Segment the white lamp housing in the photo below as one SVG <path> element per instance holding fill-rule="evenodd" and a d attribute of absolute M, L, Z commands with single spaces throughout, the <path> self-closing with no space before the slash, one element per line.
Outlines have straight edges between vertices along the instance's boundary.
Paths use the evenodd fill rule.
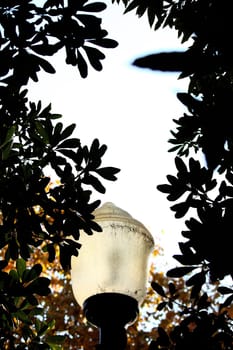
<path fill-rule="evenodd" d="M 148 258 L 154 247 L 154 241 L 152 236 L 148 230 L 138 221 L 125 211 L 117 207 L 112 202 L 108 202 L 94 212 L 96 222 L 101 226 L 103 231 L 95 233 L 89 237 L 85 232 L 81 232 L 79 241 L 82 245 L 78 257 L 72 257 L 71 264 L 71 275 L 73 292 L 76 299 L 81 307 L 89 297 L 102 293 L 119 293 L 135 298 L 139 305 L 145 297 L 148 274 Z"/>

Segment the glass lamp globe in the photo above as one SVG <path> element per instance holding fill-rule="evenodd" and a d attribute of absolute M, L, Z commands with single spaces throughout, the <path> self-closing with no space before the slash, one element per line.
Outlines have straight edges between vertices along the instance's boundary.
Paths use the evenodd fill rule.
<path fill-rule="evenodd" d="M 89 236 L 84 232 L 80 232 L 80 239 L 79 241 L 82 245 L 78 257 L 72 257 L 71 264 L 71 275 L 73 294 L 80 306 L 84 308 L 84 312 L 87 318 L 92 323 L 102 329 L 102 337 L 104 333 L 108 334 L 108 338 L 113 336 L 113 329 L 117 329 L 124 339 L 123 330 L 125 325 L 134 322 L 138 314 L 138 307 L 145 298 L 148 273 L 148 263 L 150 254 L 154 248 L 154 241 L 152 236 L 142 223 L 136 220 L 127 212 L 119 208 L 109 201 L 99 208 L 94 211 L 95 221 L 102 227 L 102 231 Z M 125 347 L 120 345 L 115 347 L 111 344 L 111 349 L 122 349 Z M 108 328 L 106 333 L 103 331 L 103 327 Z M 112 320 L 114 321 L 111 327 L 110 325 Z M 106 350 L 110 346 L 109 344 L 106 346 Z M 101 349 L 105 349 L 104 344 Z M 105 341 L 102 339 L 102 345 Z M 121 343 L 125 343 L 125 339 Z"/>

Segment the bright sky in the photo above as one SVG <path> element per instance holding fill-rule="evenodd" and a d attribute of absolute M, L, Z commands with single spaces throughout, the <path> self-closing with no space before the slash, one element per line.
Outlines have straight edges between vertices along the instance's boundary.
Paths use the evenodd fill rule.
<path fill-rule="evenodd" d="M 177 241 L 181 227 L 184 228 L 183 224 L 176 219 L 168 207 L 173 204 L 168 202 L 165 195 L 156 190 L 156 186 L 166 182 L 166 175 L 174 173 L 174 155 L 167 152 L 170 147 L 167 141 L 170 136 L 170 130 L 175 127 L 172 119 L 182 116 L 184 109 L 175 96 L 178 91 L 186 91 L 186 84 L 184 80 L 178 80 L 178 74 L 158 73 L 134 67 L 130 64 L 134 59 L 149 53 L 182 49 L 176 33 L 166 30 L 155 32 L 150 28 L 146 18 L 139 19 L 132 13 L 123 16 L 123 7 L 112 5 L 109 0 L 110 5 L 104 16 L 104 27 L 108 30 L 110 38 L 116 39 L 119 43 L 118 48 L 105 50 L 106 58 L 103 62 L 104 68 L 102 72 L 90 71 L 87 79 L 81 79 L 76 69 L 61 63 L 60 57 L 54 60 L 57 71 L 56 75 L 40 74 L 38 83 L 31 84 L 29 89 L 30 95 L 34 101 L 41 99 L 44 106 L 51 102 L 54 113 L 61 113 L 65 117 L 61 121 L 65 124 L 76 123 L 75 136 L 81 139 L 81 143 L 90 145 L 94 138 L 98 138 L 101 144 L 106 144 L 108 149 L 104 158 L 104 165 L 117 167 L 121 169 L 116 182 L 103 182 L 107 189 L 105 195 L 96 195 L 103 202 L 110 201 L 128 212 L 147 227 L 156 239 L 159 239 L 166 252 L 173 254 L 177 252 Z"/>

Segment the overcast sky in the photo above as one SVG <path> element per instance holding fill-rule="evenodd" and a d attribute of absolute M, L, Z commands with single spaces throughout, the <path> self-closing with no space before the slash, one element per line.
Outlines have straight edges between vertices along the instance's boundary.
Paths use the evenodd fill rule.
<path fill-rule="evenodd" d="M 165 251 L 175 252 L 180 228 L 184 226 L 177 220 L 169 209 L 169 205 L 174 204 L 168 202 L 165 196 L 156 189 L 157 184 L 166 183 L 166 175 L 174 172 L 174 155 L 167 152 L 170 146 L 167 141 L 170 136 L 170 130 L 175 127 L 171 119 L 180 117 L 184 111 L 183 107 L 176 98 L 176 92 L 186 90 L 187 83 L 183 80 L 178 80 L 178 74 L 158 73 L 134 67 L 131 64 L 134 59 L 148 53 L 186 49 L 181 47 L 176 32 L 165 30 L 155 32 L 150 28 L 146 18 L 139 19 L 132 13 L 123 16 L 123 7 L 111 4 L 105 12 L 103 24 L 109 33 L 109 37 L 116 39 L 120 45 L 114 49 L 105 50 L 106 58 L 103 62 L 104 69 L 101 73 L 91 69 L 87 79 L 80 78 L 76 68 L 67 66 L 61 63 L 61 57 L 55 59 L 57 73 L 53 75 L 40 74 L 38 83 L 30 84 L 30 96 L 35 101 L 41 99 L 44 106 L 51 102 L 53 112 L 63 114 L 63 124 L 77 123 L 75 136 L 80 138 L 82 143 L 90 145 L 94 138 L 98 138 L 102 144 L 107 144 L 108 149 L 104 159 L 104 165 L 114 166 L 121 169 L 116 183 L 105 182 L 106 190 L 105 196 L 97 195 L 103 202 L 110 201 L 128 212 L 147 227 L 156 239 L 161 240 Z"/>

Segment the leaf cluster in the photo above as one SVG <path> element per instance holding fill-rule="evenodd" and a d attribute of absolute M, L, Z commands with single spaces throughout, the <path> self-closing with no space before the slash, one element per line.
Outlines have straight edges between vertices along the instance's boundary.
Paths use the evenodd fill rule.
<path fill-rule="evenodd" d="M 94 217 L 91 213 L 99 205 L 99 201 L 89 203 L 92 192 L 84 187 L 91 187 L 104 194 L 105 190 L 98 177 L 114 181 L 116 178 L 115 174 L 120 170 L 112 167 L 101 167 L 102 157 L 106 151 L 107 147 L 99 144 L 98 139 L 94 140 L 90 148 L 82 146 L 79 139 L 71 137 L 76 125 L 72 124 L 66 127 L 60 122 L 53 124 L 53 119 L 59 117 L 51 112 L 51 106 L 42 109 L 41 103 L 36 104 L 30 103 L 28 108 L 22 101 L 26 102 L 25 91 L 18 95 L 18 104 L 22 103 L 20 119 L 15 109 L 7 106 L 8 101 L 4 100 L 0 112 L 1 119 L 9 123 L 9 118 L 13 125 L 7 129 L 5 123 L 1 124 L 1 170 L 0 205 L 2 224 L 0 228 L 0 248 L 8 246 L 6 254 L 7 259 L 17 259 L 19 255 L 25 259 L 30 257 L 30 246 L 37 246 L 46 241 L 50 262 L 55 258 L 55 245 L 59 244 L 61 261 L 64 268 L 70 267 L 70 258 L 72 254 L 77 255 L 80 245 L 67 237 L 71 236 L 78 241 L 80 228 L 90 234 L 92 230 L 99 231 L 99 226 L 93 221 Z M 47 190 L 50 178 L 44 175 L 45 166 L 50 166 L 55 172 L 61 184 Z"/>
<path fill-rule="evenodd" d="M 202 265 L 205 276 L 209 272 L 212 280 L 221 279 L 228 275 L 232 276 L 231 252 L 230 245 L 225 243 L 229 242 L 229 228 L 231 224 L 233 207 L 232 206 L 232 175 L 227 175 L 227 182 L 223 180 L 219 185 L 213 177 L 213 172 L 205 167 L 201 167 L 199 161 L 189 158 L 189 170 L 182 158 L 176 157 L 177 176 L 169 175 L 167 177 L 169 184 L 158 185 L 158 189 L 162 192 L 168 194 L 167 199 L 170 201 L 182 200 L 170 207 L 175 213 L 175 218 L 183 218 L 189 211 L 196 212 L 195 218 L 191 218 L 185 222 L 188 230 L 182 232 L 182 234 L 188 241 L 179 244 L 182 255 L 173 256 L 183 265 L 197 266 Z M 217 237 L 221 231 L 221 241 Z M 205 277 L 201 282 L 205 284 Z M 220 253 L 224 250 L 224 254 Z"/>
<path fill-rule="evenodd" d="M 118 4 L 121 2 L 124 4 L 125 8 L 124 14 L 135 10 L 136 15 L 140 18 L 144 15 L 147 15 L 148 20 L 151 27 L 154 27 L 155 30 L 159 28 L 161 26 L 165 19 L 167 10 L 169 9 L 171 1 L 167 0 L 155 0 L 157 1 L 149 0 L 112 0 L 112 4 L 113 3 L 117 2 Z"/>
<path fill-rule="evenodd" d="M 196 288 L 198 282 L 202 286 L 201 280 L 204 277 L 200 274 L 193 274 L 186 282 L 187 286 L 194 285 L 193 289 L 191 290 L 189 299 L 184 302 L 180 296 L 181 290 L 177 289 L 176 285 L 172 282 L 170 282 L 167 290 L 158 283 L 154 281 L 152 283 L 152 289 L 162 297 L 162 301 L 157 306 L 158 311 L 169 308 L 180 315 L 180 319 L 178 323 L 173 326 L 170 330 L 166 330 L 161 325 L 158 329 L 158 335 L 155 340 L 151 341 L 149 349 L 185 349 L 189 348 L 194 349 L 198 346 L 201 348 L 228 349 L 232 349 L 232 330 L 230 309 L 229 308 L 232 302 L 232 289 L 225 287 L 219 287 L 218 291 L 223 294 L 230 295 L 225 301 L 214 306 L 215 295 L 210 296 L 210 291 L 199 294 Z M 189 267 L 180 267 L 167 275 L 179 277 L 184 275 L 193 270 Z"/>
<path fill-rule="evenodd" d="M 108 32 L 101 27 L 101 19 L 93 14 L 103 11 L 106 6 L 104 3 L 96 2 L 89 4 L 87 0 L 77 1 L 55 1 L 51 0 L 39 2 L 31 0 L 20 1 L 16 0 L 9 2 L 4 0 L 1 4 L 0 9 L 0 58 L 1 62 L 0 75 L 0 81 L 3 85 L 8 84 L 15 86 L 19 86 L 26 85 L 30 78 L 34 81 L 38 81 L 38 73 L 41 69 L 48 73 L 55 73 L 55 69 L 49 61 L 43 57 L 54 55 L 61 50 L 65 51 L 66 63 L 76 67 L 83 78 L 87 77 L 88 71 L 88 66 L 87 62 L 96 70 L 100 71 L 102 67 L 101 61 L 106 57 L 97 47 L 112 48 L 117 46 L 116 41 L 107 38 Z"/>
<path fill-rule="evenodd" d="M 231 330 L 226 327 L 225 316 L 218 317 L 213 313 L 207 313 L 206 311 L 202 311 L 197 314 L 193 314 L 187 317 L 168 334 L 161 326 L 158 330 L 159 334 L 158 338 L 150 343 L 149 350 L 168 349 L 182 350 L 189 349 L 193 350 L 198 348 L 215 349 L 221 349 L 223 348 L 229 350 L 232 348 L 232 341 Z"/>
<path fill-rule="evenodd" d="M 1 307 L 0 318 L 1 340 L 0 348 L 37 349 L 59 349 L 60 335 L 43 340 L 42 336 L 55 324 L 41 322 L 43 309 L 38 308 L 35 294 L 46 296 L 49 292 L 49 280 L 40 276 L 41 268 L 38 264 L 28 270 L 25 265 L 35 248 L 43 246 L 43 252 L 51 263 L 58 256 L 64 270 L 70 269 L 71 255 L 77 256 L 80 245 L 78 241 L 80 229 L 89 234 L 102 229 L 95 223 L 93 213 L 101 201 L 91 201 L 92 189 L 103 194 L 105 190 L 102 180 L 115 181 L 119 169 L 111 167 L 102 167 L 102 159 L 107 149 L 106 145 L 100 145 L 98 139 L 94 140 L 90 147 L 81 144 L 80 139 L 73 135 L 76 124 L 66 125 L 58 120 L 62 115 L 53 113 L 50 105 L 43 107 L 41 101 L 35 103 L 28 100 L 27 89 L 22 87 L 31 79 L 37 83 L 39 78 L 38 73 L 42 70 L 48 73 L 55 73 L 55 69 L 49 60 L 53 56 L 60 52 L 65 53 L 65 64 L 75 66 L 83 79 L 87 76 L 89 64 L 99 72 L 102 68 L 102 61 L 105 56 L 99 48 L 112 48 L 117 45 L 116 41 L 109 39 L 107 31 L 102 28 L 101 19 L 94 15 L 105 9 L 106 5 L 100 2 L 51 0 L 39 1 L 27 0 L 23 1 L 15 0 L 8 1 L 2 0 L 0 7 L 0 58 L 1 62 L 0 73 L 0 248 L 4 253 L 4 258 L 0 263 L 0 268 L 9 267 L 12 261 L 17 261 L 16 268 L 9 272 L 2 271 L 0 277 L 0 303 Z M 52 187 L 48 169 L 55 174 L 58 182 Z M 20 336 L 24 343 L 16 346 L 16 340 Z M 18 329 L 23 329 L 21 336 Z"/>
<path fill-rule="evenodd" d="M 177 218 L 190 217 L 185 222 L 187 229 L 181 233 L 186 240 L 179 243 L 180 253 L 173 257 L 182 265 L 167 271 L 168 277 L 178 278 L 185 277 L 186 287 L 190 289 L 190 306 L 181 324 L 167 334 L 161 326 L 157 340 L 151 343 L 150 349 L 192 349 L 196 348 L 221 349 L 232 349 L 232 331 L 231 318 L 223 309 L 232 306 L 232 281 L 233 273 L 231 257 L 232 225 L 232 196 L 233 192 L 232 171 L 233 112 L 232 45 L 230 38 L 233 30 L 231 16 L 232 4 L 227 1 L 172 0 L 170 1 L 154 1 L 155 5 L 162 4 L 161 17 L 157 16 L 155 28 L 167 27 L 176 30 L 182 43 L 189 41 L 190 45 L 187 51 L 154 53 L 135 60 L 133 64 L 139 67 L 163 71 L 180 72 L 179 78 L 189 78 L 188 92 L 177 93 L 177 97 L 187 111 L 180 118 L 174 119 L 177 128 L 171 131 L 172 136 L 169 141 L 172 145 L 170 152 L 176 152 L 175 163 L 178 171 L 176 175 L 167 175 L 168 184 L 158 185 L 158 190 L 166 194 L 168 200 L 176 202 L 171 208 Z M 223 282 L 227 276 L 229 283 L 229 289 L 221 285 L 218 292 L 229 295 L 214 314 L 209 306 L 207 294 L 208 284 Z M 163 309 L 171 304 L 172 296 L 166 295 L 162 287 L 154 283 L 153 288 L 165 299 L 159 307 Z M 128 8 L 142 11 L 144 1 L 126 1 Z"/>
<path fill-rule="evenodd" d="M 0 344 L 2 349 L 8 348 L 15 349 L 15 343 L 19 336 L 19 335 L 10 332 L 13 328 L 20 329 L 21 334 L 20 335 L 23 342 L 17 349 L 33 349 L 37 348 L 44 349 L 50 349 L 49 344 L 45 342 L 43 338 L 46 332 L 55 325 L 53 321 L 45 322 L 41 320 L 41 316 L 43 313 L 43 309 L 39 304 L 37 296 L 47 296 L 50 292 L 49 286 L 50 280 L 45 277 L 41 277 L 42 267 L 40 264 L 36 264 L 30 268 L 26 267 L 25 259 L 19 258 L 16 262 L 15 268 L 10 269 L 7 273 L 4 269 L 7 266 L 8 262 L 4 260 L 0 260 L 0 296 L 1 304 L 0 309 L 1 313 L 0 324 Z M 52 339 L 50 339 L 51 343 L 52 345 Z"/>
<path fill-rule="evenodd" d="M 112 3 L 123 3 L 126 8 L 125 12 L 134 11 L 140 17 L 147 13 L 149 24 L 156 30 L 163 27 L 168 27 L 177 31 L 178 37 L 180 37 L 182 42 L 186 41 L 193 38 L 199 47 L 211 52 L 217 51 L 219 47 L 224 50 L 224 54 L 228 55 L 230 52 L 229 45 L 232 29 L 232 24 L 230 10 L 232 5 L 226 0 L 222 1 L 221 3 L 217 0 L 206 1 L 204 2 L 193 0 L 153 0 L 155 1 L 147 0 L 112 0 Z"/>

